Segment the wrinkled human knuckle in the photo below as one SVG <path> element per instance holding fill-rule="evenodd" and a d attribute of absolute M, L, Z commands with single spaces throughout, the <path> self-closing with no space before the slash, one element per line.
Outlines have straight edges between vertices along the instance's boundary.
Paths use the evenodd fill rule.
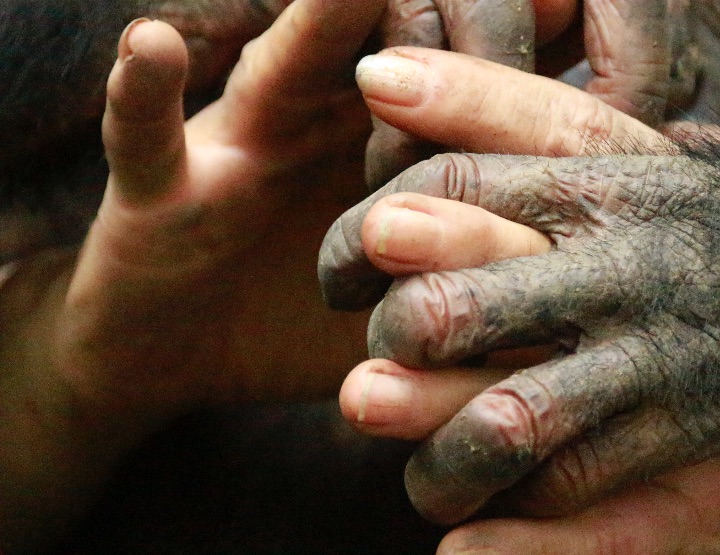
<path fill-rule="evenodd" d="M 598 100 L 578 106 L 573 117 L 569 121 L 568 125 L 557 131 L 548 134 L 548 141 L 545 146 L 547 152 L 557 155 L 569 155 L 579 156 L 604 154 L 616 147 L 612 144 L 611 137 L 612 127 L 612 119 L 609 108 L 603 105 Z"/>

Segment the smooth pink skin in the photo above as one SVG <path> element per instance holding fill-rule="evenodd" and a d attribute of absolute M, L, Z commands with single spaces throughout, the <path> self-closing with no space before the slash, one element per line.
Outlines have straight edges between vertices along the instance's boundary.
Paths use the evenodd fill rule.
<path fill-rule="evenodd" d="M 610 554 L 635 555 L 705 555 L 720 552 L 720 467 L 720 460 L 715 459 L 694 466 L 681 469 L 628 488 L 579 514 L 566 517 L 545 519 L 512 519 L 477 521 L 454 530 L 442 541 L 437 555 L 606 555 Z"/>
<path fill-rule="evenodd" d="M 462 407 L 487 388 L 506 378 L 518 368 L 542 362 L 551 356 L 554 350 L 552 346 L 500 351 L 490 354 L 484 368 L 462 368 L 434 371 L 408 369 L 386 359 L 374 359 L 363 362 L 352 370 L 345 380 L 340 392 L 340 404 L 343 415 L 356 428 L 366 434 L 408 440 L 421 440 L 426 438 L 435 430 L 450 420 Z"/>
<path fill-rule="evenodd" d="M 540 232 L 497 216 L 479 207 L 463 203 L 411 193 L 398 193 L 383 198 L 373 205 L 364 220 L 361 232 L 364 250 L 372 263 L 378 268 L 394 276 L 426 271 L 434 271 L 484 265 L 489 262 L 547 252 L 551 247 L 551 240 Z"/>
<path fill-rule="evenodd" d="M 334 217 L 362 194 L 362 177 L 356 160 L 370 125 L 360 97 L 346 73 L 383 10 L 382 0 L 350 5 L 342 0 L 301 0 L 293 3 L 266 33 L 246 46 L 221 98 L 183 124 L 182 93 L 189 58 L 180 35 L 164 22 L 136 23 L 120 42 L 120 57 L 109 80 L 104 137 L 111 172 L 103 204 L 84 245 L 59 316 L 58 363 L 72 387 L 109 405 L 141 403 L 176 411 L 207 396 L 249 398 L 327 395 L 340 384 L 345 366 L 362 358 L 365 315 L 353 318 L 328 311 L 316 291 L 315 247 Z M 309 365 L 308 345 L 316 346 L 319 359 Z M 299 370 L 278 380 L 278 374 L 292 368 Z M 296 326 L 297 315 L 302 313 L 306 326 Z"/>

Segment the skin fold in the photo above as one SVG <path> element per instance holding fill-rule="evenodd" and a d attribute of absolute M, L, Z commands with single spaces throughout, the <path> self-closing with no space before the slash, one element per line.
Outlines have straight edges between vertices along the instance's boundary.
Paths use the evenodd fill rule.
<path fill-rule="evenodd" d="M 436 159 L 446 170 L 427 164 L 413 168 L 388 185 L 387 190 L 343 217 L 347 246 L 333 252 L 333 230 L 327 235 L 319 269 L 338 252 L 350 253 L 326 285 L 332 298 L 337 274 L 350 281 L 357 270 L 361 291 L 370 291 L 378 282 L 365 273 L 365 256 L 394 275 L 445 267 L 434 244 L 438 225 L 409 227 L 401 217 L 393 218 L 383 244 L 407 245 L 406 228 L 414 231 L 412 266 L 403 268 L 406 252 L 398 263 L 390 246 L 377 251 L 377 230 L 392 206 L 412 203 L 386 195 L 402 190 L 458 199 L 549 233 L 556 245 L 551 253 L 530 259 L 493 264 L 482 269 L 419 276 L 397 281 L 374 315 L 370 332 L 371 352 L 411 366 L 445 365 L 494 348 L 565 336 L 569 356 L 532 368 L 484 392 L 432 437 L 411 460 L 405 480 L 417 506 L 431 518 L 447 522 L 467 517 L 495 492 L 525 475 L 516 488 L 491 500 L 494 511 L 543 515 L 580 511 L 618 486 L 715 455 L 717 347 L 711 338 L 714 321 L 714 244 L 716 152 L 710 132 L 699 136 L 695 127 L 688 156 L 655 157 L 617 156 L 604 159 L 543 160 L 457 156 Z M 712 522 L 693 517 L 701 532 L 696 542 L 677 543 L 658 532 L 658 522 L 639 522 L 639 536 L 627 535 L 627 523 L 607 518 L 608 512 L 631 516 L 640 504 L 656 505 L 659 522 L 668 523 L 701 505 L 714 515 L 711 494 L 701 490 L 701 482 L 715 483 L 715 463 L 706 463 L 641 486 L 605 502 L 574 517 L 547 519 L 541 528 L 529 521 L 489 521 L 459 529 L 442 545 L 440 552 L 554 553 L 569 539 L 576 553 L 636 552 L 689 553 L 712 551 L 717 544 Z M 384 396 L 381 388 L 365 391 L 364 419 L 388 405 L 399 418 L 381 418 L 378 434 L 401 434 L 410 399 L 422 400 L 425 391 L 420 375 L 382 361 L 370 361 L 355 372 L 402 376 L 404 396 Z M 560 439 L 561 449 L 527 475 L 539 459 L 537 447 L 583 420 L 581 437 Z M 351 376 L 345 390 L 346 414 L 355 419 L 361 398 Z M 667 210 L 679 216 L 673 208 L 673 194 L 680 194 L 690 220 L 666 226 Z M 690 502 L 664 512 L 663 489 L 676 487 Z M 692 111 L 706 114 L 714 102 L 707 81 Z M 409 109 L 387 105 L 387 112 L 410 127 Z M 709 241 L 702 247 L 687 241 L 690 228 Z M 700 26 L 717 18 L 715 7 L 705 6 Z M 454 223 L 447 218 L 443 237 L 452 236 Z M 385 203 L 373 215 L 368 208 L 381 197 Z M 690 259 L 696 255 L 703 272 L 693 271 Z M 426 214 L 438 209 L 429 202 L 417 211 Z M 674 192 L 669 198 L 653 192 L 666 187 Z M 569 421 L 560 415 L 577 401 Z M 619 243 L 606 234 L 616 224 Z M 563 246 L 576 240 L 583 244 L 569 251 Z M 446 421 L 447 412 L 438 411 L 438 425 Z M 507 447 L 514 453 L 508 458 L 498 454 Z M 433 238 L 424 249 L 423 232 Z M 677 271 L 667 261 L 677 255 Z M 413 407 L 413 413 L 423 413 L 423 403 Z M 514 319 L 534 323 L 515 327 Z M 594 375 L 603 386 L 593 391 Z M 684 237 L 675 244 L 675 229 Z M 362 237 L 347 232 L 362 229 Z M 634 180 L 640 188 L 627 187 Z"/>

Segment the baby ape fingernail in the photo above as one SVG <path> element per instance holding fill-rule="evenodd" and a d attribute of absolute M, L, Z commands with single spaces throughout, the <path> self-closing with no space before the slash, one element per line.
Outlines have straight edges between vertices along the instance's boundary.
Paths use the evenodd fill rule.
<path fill-rule="evenodd" d="M 364 57 L 359 63 L 356 70 L 356 80 L 364 95 L 378 101 L 405 106 L 415 106 L 421 103 L 425 96 L 426 84 L 429 72 L 427 64 L 396 55 L 385 55 L 381 54 Z"/>
<path fill-rule="evenodd" d="M 129 38 L 132 32 L 139 24 L 152 21 L 145 17 L 141 17 L 134 20 L 128 24 L 123 32 L 119 41 L 118 51 L 118 55 L 121 60 L 126 61 L 132 58 L 133 52 L 129 45 Z"/>

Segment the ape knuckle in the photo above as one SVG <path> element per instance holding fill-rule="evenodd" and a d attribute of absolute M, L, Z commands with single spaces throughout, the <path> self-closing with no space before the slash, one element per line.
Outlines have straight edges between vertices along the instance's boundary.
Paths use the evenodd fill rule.
<path fill-rule="evenodd" d="M 477 194 L 482 172 L 480 168 L 476 157 L 466 154 L 453 153 L 449 154 L 439 155 L 439 161 L 443 168 L 447 199 L 473 204 L 477 204 Z"/>
<path fill-rule="evenodd" d="M 593 493 L 593 486 L 600 478 L 600 464 L 596 453 L 591 443 L 584 443 L 579 445 L 568 447 L 549 461 L 543 482 L 543 489 L 548 502 L 559 508 L 563 513 L 580 511 L 585 508 L 592 499 Z"/>
<path fill-rule="evenodd" d="M 494 432 L 496 441 L 510 453 L 514 453 L 520 458 L 529 458 L 538 459 L 543 457 L 552 444 L 552 438 L 548 436 L 552 431 L 551 418 L 555 405 L 553 397 L 548 390 L 537 381 L 523 375 L 517 375 L 488 390 L 469 405 L 475 413 L 476 419 L 485 421 Z"/>

